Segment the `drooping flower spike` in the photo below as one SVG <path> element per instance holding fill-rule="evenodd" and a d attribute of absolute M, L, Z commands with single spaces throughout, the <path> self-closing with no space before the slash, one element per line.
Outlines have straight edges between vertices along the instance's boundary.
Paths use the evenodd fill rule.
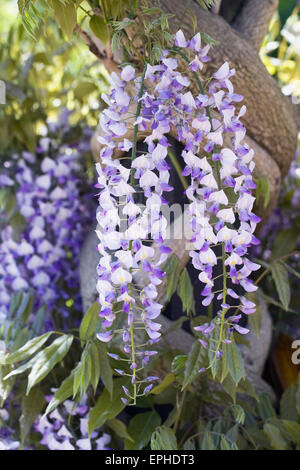
<path fill-rule="evenodd" d="M 170 250 L 165 246 L 166 222 L 160 207 L 166 202 L 162 193 L 172 190 L 169 184 L 169 167 L 166 161 L 169 143 L 166 136 L 172 132 L 184 146 L 182 156 L 186 165 L 182 174 L 190 179 L 190 185 L 185 192 L 191 203 L 189 209 L 194 248 L 190 253 L 194 267 L 199 270 L 199 280 L 205 284 L 203 305 L 208 306 L 214 298 L 214 270 L 219 262 L 214 251 L 215 245 L 222 245 L 223 292 L 216 297 L 220 302 L 219 321 L 223 324 L 215 357 L 220 357 L 223 341 L 223 328 L 225 320 L 230 329 L 245 333 L 233 321 L 225 318 L 230 307 L 226 303 L 227 295 L 237 295 L 233 289 L 227 289 L 227 281 L 243 286 L 246 291 L 252 291 L 256 288 L 248 278 L 251 272 L 260 267 L 246 258 L 248 246 L 257 241 L 253 234 L 259 218 L 252 213 L 254 198 L 250 193 L 255 186 L 252 177 L 254 152 L 244 143 L 245 129 L 240 120 L 245 111 L 244 105 L 236 116 L 234 104 L 243 98 L 235 94 L 230 79 L 234 72 L 226 62 L 213 76 L 205 93 L 197 74 L 209 59 L 207 55 L 210 46 L 201 47 L 201 37 L 199 33 L 188 42 L 180 30 L 175 36 L 175 48 L 165 50 L 157 65 L 146 65 L 142 77 L 136 77 L 133 67 L 126 66 L 119 77 L 113 73 L 111 78 L 113 88 L 109 97 L 103 96 L 109 106 L 99 121 L 105 134 L 100 139 L 102 165 L 97 164 L 99 194 L 98 229 L 100 261 L 98 268 L 98 289 L 103 331 L 97 337 L 108 343 L 117 333 L 122 335 L 125 353 L 129 356 L 129 371 L 117 370 L 131 377 L 133 392 L 128 391 L 123 400 L 135 403 L 137 395 L 149 392 L 149 387 L 142 389 L 143 380 L 139 378 L 139 372 L 156 351 L 135 347 L 137 329 L 143 329 L 148 337 L 146 347 L 158 341 L 160 336 L 160 325 L 157 320 L 163 306 L 156 302 L 157 288 L 165 274 L 160 269 Z M 141 292 L 136 292 L 133 282 L 134 273 L 141 270 L 148 276 L 149 282 Z M 126 168 L 121 161 L 113 158 L 116 150 L 132 151 L 131 168 Z M 148 151 L 136 157 L 137 135 L 139 131 L 148 134 L 144 141 Z M 189 88 L 191 74 L 195 74 L 200 87 L 198 96 L 194 96 Z M 176 54 L 189 62 L 189 72 L 184 74 L 180 71 Z M 115 331 L 116 315 L 122 312 L 127 318 L 121 330 Z M 255 310 L 244 299 L 239 307 L 249 315 Z M 146 201 L 143 208 L 136 203 L 136 194 L 142 190 Z M 132 143 L 125 136 L 133 124 L 134 130 Z M 214 322 L 202 331 L 209 336 L 215 326 Z M 231 138 L 230 146 L 224 144 L 225 134 Z M 134 85 L 137 95 L 132 99 L 130 92 Z M 127 226 L 122 231 L 122 220 L 125 214 Z M 132 124 L 132 110 L 136 110 L 135 120 Z M 149 234 L 154 245 L 148 247 Z M 153 257 L 157 251 L 161 254 L 158 259 Z M 234 200 L 228 196 L 233 192 Z M 186 50 L 191 59 L 181 49 Z"/>
<path fill-rule="evenodd" d="M 35 153 L 25 152 L 15 154 L 3 165 L 0 181 L 0 188 L 13 192 L 16 198 L 15 213 L 23 223 L 21 233 L 15 233 L 14 226 L 9 222 L 0 231 L 0 324 L 8 315 L 12 295 L 19 291 L 33 291 L 35 300 L 32 318 L 37 310 L 42 306 L 47 306 L 46 329 L 53 328 L 51 314 L 61 298 L 67 300 L 70 295 L 70 291 L 74 289 L 73 300 L 77 311 L 82 310 L 79 288 L 79 275 L 78 271 L 80 251 L 86 232 L 86 228 L 92 222 L 94 207 L 89 200 L 90 196 L 85 198 L 81 196 L 80 149 L 89 142 L 90 133 L 74 146 L 65 144 L 58 147 L 55 138 L 43 137 L 40 141 Z M 53 125 L 55 130 L 68 130 L 68 122 Z M 61 311 L 64 318 L 68 316 L 68 310 L 62 306 Z"/>
<path fill-rule="evenodd" d="M 218 319 L 206 328 L 196 327 L 195 329 L 209 336 L 217 324 L 220 323 L 220 334 L 215 357 L 220 357 L 222 353 L 221 347 L 227 340 L 226 333 L 230 336 L 234 329 L 243 335 L 250 331 L 237 325 L 240 315 L 228 317 L 227 313 L 231 308 L 226 301 L 228 296 L 240 300 L 236 308 L 247 314 L 255 313 L 255 305 L 244 297 L 240 297 L 228 284 L 239 285 L 247 292 L 254 292 L 257 288 L 249 278 L 251 272 L 261 268 L 258 264 L 251 262 L 247 257 L 249 246 L 259 243 L 253 234 L 260 219 L 253 212 L 254 198 L 250 192 L 256 187 L 252 175 L 254 167 L 253 156 L 254 152 L 244 141 L 246 130 L 240 120 L 246 111 L 245 105 L 236 113 L 236 104 L 244 98 L 235 93 L 230 79 L 235 72 L 226 61 L 213 75 L 206 93 L 200 83 L 198 96 L 194 97 L 194 113 L 185 122 L 186 137 L 182 141 L 185 145 L 182 155 L 186 164 L 184 174 L 191 174 L 191 184 L 186 193 L 190 200 L 190 211 L 194 248 L 190 253 L 194 267 L 200 271 L 199 280 L 205 284 L 202 294 L 204 295 L 203 305 L 208 307 L 216 295 L 220 305 Z M 219 263 L 223 264 L 223 292 L 214 293 L 214 273 Z M 217 245 L 222 245 L 222 258 L 218 260 L 213 249 Z M 175 39 L 175 45 L 182 47 L 179 43 L 183 44 L 183 33 L 179 32 L 180 41 Z M 187 44 L 188 49 L 195 50 L 194 43 L 198 41 L 194 39 Z M 189 64 L 190 69 L 195 73 L 194 59 Z M 187 55 L 180 53 L 187 59 Z"/>

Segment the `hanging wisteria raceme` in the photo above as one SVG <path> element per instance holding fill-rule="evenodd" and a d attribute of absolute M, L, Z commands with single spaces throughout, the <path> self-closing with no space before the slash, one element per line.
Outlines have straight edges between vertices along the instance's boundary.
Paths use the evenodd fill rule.
<path fill-rule="evenodd" d="M 155 321 L 161 311 L 162 305 L 156 302 L 157 288 L 165 274 L 159 267 L 165 261 L 170 250 L 164 243 L 167 222 L 161 213 L 161 206 L 165 201 L 162 195 L 164 191 L 172 190 L 168 183 L 169 179 L 169 167 L 165 161 L 167 154 L 168 142 L 165 135 L 171 128 L 161 120 L 155 126 L 151 98 L 144 90 L 144 81 L 152 70 L 147 68 L 142 78 L 135 79 L 135 71 L 130 65 L 122 70 L 120 80 L 116 75 L 112 76 L 114 88 L 108 101 L 110 105 L 103 115 L 100 121 L 106 135 L 100 141 L 103 146 L 101 153 L 103 168 L 97 163 L 100 208 L 97 215 L 100 230 L 96 230 L 100 241 L 98 248 L 101 257 L 98 269 L 99 280 L 97 286 L 101 308 L 100 317 L 104 318 L 101 326 L 108 329 L 97 336 L 101 341 L 109 341 L 116 332 L 122 335 L 125 353 L 129 355 L 130 376 L 133 387 L 132 392 L 124 387 L 125 396 L 122 400 L 134 404 L 138 395 L 147 393 L 151 390 L 154 377 L 139 378 L 139 372 L 148 362 L 150 357 L 157 353 L 151 347 L 161 336 L 160 330 L 161 325 Z M 130 115 L 131 99 L 126 90 L 133 79 L 137 95 L 134 99 L 138 102 L 134 125 L 134 138 L 131 144 L 126 138 L 117 145 L 120 150 L 132 150 L 132 164 L 130 169 L 125 168 L 120 161 L 112 158 L 113 152 L 116 147 L 116 139 L 126 134 L 127 130 L 126 121 L 121 121 L 124 114 Z M 153 130 L 146 140 L 148 152 L 136 157 L 137 131 L 148 129 L 152 124 Z M 138 270 L 143 270 L 150 282 L 139 292 L 133 284 L 133 275 Z M 120 310 L 127 315 L 126 325 L 120 330 L 114 330 L 113 325 L 117 312 L 114 304 L 121 305 Z M 135 345 L 135 336 L 138 330 L 143 330 L 146 336 L 143 340 L 144 348 Z M 138 205 L 133 197 L 143 191 L 146 201 L 144 206 Z M 160 254 L 157 260 L 154 256 L 155 252 L 153 246 L 147 246 L 151 237 Z M 122 231 L 122 217 L 126 218 L 125 230 Z M 116 372 L 126 374 L 122 368 Z"/>
<path fill-rule="evenodd" d="M 1 409 L 0 410 L 0 451 L 5 450 L 5 451 L 18 449 L 20 445 L 20 442 L 14 438 L 14 430 L 10 428 L 7 424 L 7 423 L 9 419 L 9 415 L 8 411 L 4 408 L 3 408 Z"/>
<path fill-rule="evenodd" d="M 236 116 L 234 103 L 241 101 L 242 97 L 234 93 L 230 78 L 234 73 L 226 62 L 213 76 L 206 93 L 197 75 L 209 59 L 207 55 L 210 46 L 201 47 L 201 35 L 197 34 L 188 42 L 180 30 L 175 36 L 175 46 L 164 53 L 157 65 L 146 64 L 142 77 L 137 77 L 132 66 L 126 66 L 119 77 L 113 73 L 111 78 L 113 88 L 109 97 L 103 96 L 109 107 L 104 111 L 100 121 L 104 134 L 99 140 L 101 145 L 101 165 L 97 163 L 99 195 L 98 229 L 100 261 L 98 268 L 98 289 L 103 331 L 97 337 L 107 343 L 117 334 L 121 334 L 128 359 L 128 368 L 116 369 L 121 374 L 130 376 L 134 390 L 124 389 L 126 396 L 123 401 L 135 404 L 137 396 L 149 392 L 152 385 L 142 386 L 148 379 L 139 378 L 139 373 L 155 350 L 147 348 L 158 341 L 160 336 L 160 325 L 156 320 L 163 306 L 156 302 L 157 287 L 165 276 L 160 267 L 171 251 L 165 245 L 166 221 L 162 214 L 161 205 L 166 203 L 162 193 L 173 190 L 169 183 L 169 167 L 166 161 L 169 144 L 167 137 L 171 132 L 185 146 L 182 155 L 186 165 L 182 175 L 190 177 L 191 183 L 186 192 L 191 202 L 189 209 L 194 248 L 190 253 L 194 267 L 200 271 L 199 280 L 205 284 L 203 305 L 208 306 L 216 294 L 220 304 L 217 320 L 198 329 L 208 336 L 220 321 L 220 333 L 214 357 L 222 355 L 221 346 L 234 329 L 242 333 L 249 331 L 238 325 L 239 315 L 226 316 L 231 307 L 226 303 L 228 294 L 237 300 L 239 309 L 247 314 L 254 313 L 255 305 L 244 296 L 240 297 L 227 283 L 240 284 L 248 293 L 257 289 L 248 278 L 252 271 L 260 268 L 246 257 L 248 247 L 258 242 L 253 233 L 259 218 L 252 213 L 254 198 L 250 193 L 255 186 L 252 177 L 253 166 L 253 152 L 243 141 L 246 131 L 240 120 L 246 110 L 243 106 Z M 133 284 L 133 274 L 140 269 L 148 276 L 149 283 L 139 292 Z M 214 271 L 219 262 L 223 265 L 223 290 L 217 294 L 214 290 Z M 113 158 L 120 151 L 131 151 L 131 168 L 124 167 L 122 159 Z M 147 149 L 138 157 L 136 148 L 138 132 L 145 133 L 144 143 Z M 191 75 L 195 75 L 199 86 L 199 94 L 195 97 L 189 89 Z M 176 55 L 188 61 L 188 73 L 182 73 Z M 134 343 L 139 329 L 147 333 L 142 346 Z M 126 324 L 116 327 L 116 317 L 123 312 Z M 137 204 L 137 196 L 142 190 L 146 201 L 143 207 Z M 222 246 L 222 256 L 219 261 L 213 249 L 218 245 Z M 231 147 L 224 146 L 225 133 L 231 137 Z M 126 136 L 134 125 L 133 138 L 130 142 Z M 124 215 L 127 223 L 123 231 L 122 223 Z M 159 251 L 158 259 L 153 257 Z M 136 96 L 131 97 L 133 89 Z"/>
<path fill-rule="evenodd" d="M 112 450 L 109 446 L 111 440 L 111 436 L 105 432 L 101 433 L 98 429 L 92 432 L 89 438 L 88 425 L 88 414 L 90 409 L 87 404 L 87 397 L 84 397 L 79 405 L 71 400 L 66 400 L 56 409 L 47 416 L 39 416 L 34 425 L 35 430 L 42 435 L 42 439 L 40 440 L 40 444 L 46 447 L 50 450 Z M 53 395 L 46 397 L 49 402 Z"/>
<path fill-rule="evenodd" d="M 12 294 L 21 291 L 33 291 L 35 300 L 35 311 L 42 305 L 46 305 L 48 314 L 46 325 L 48 329 L 53 327 L 49 315 L 60 299 L 68 300 L 71 293 L 76 307 L 81 311 L 78 268 L 80 250 L 89 221 L 94 217 L 90 197 L 81 197 L 80 167 L 78 157 L 78 149 L 65 145 L 56 150 L 56 140 L 45 137 L 40 142 L 36 154 L 26 152 L 14 155 L 12 159 L 4 164 L 0 181 L 0 185 L 8 194 L 15 195 L 16 202 L 14 212 L 24 225 L 21 233 L 16 233 L 13 225 L 9 221 L 0 233 L 0 318 L 5 319 L 8 311 Z M 64 316 L 68 315 L 68 310 L 62 305 L 60 310 Z"/>
<path fill-rule="evenodd" d="M 205 92 L 198 76 L 199 95 L 191 97 L 190 104 L 194 111 L 185 119 L 185 133 L 181 140 L 185 145 L 182 155 L 186 165 L 183 175 L 191 175 L 191 184 L 186 193 L 190 200 L 190 212 L 194 249 L 190 253 L 194 267 L 200 271 L 199 280 L 206 285 L 202 291 L 204 307 L 210 305 L 215 296 L 219 304 L 216 320 L 209 324 L 202 325 L 194 329 L 209 337 L 216 326 L 219 326 L 218 340 L 214 351 L 214 360 L 222 355 L 222 345 L 230 340 L 231 333 L 235 330 L 245 335 L 249 330 L 238 325 L 241 315 L 240 311 L 248 315 L 255 312 L 255 304 L 234 290 L 234 285 L 239 285 L 247 292 L 254 292 L 257 288 L 249 278 L 252 272 L 259 269 L 259 265 L 250 261 L 247 256 L 249 247 L 260 243 L 253 234 L 260 219 L 253 213 L 254 197 L 250 192 L 256 188 L 252 174 L 255 165 L 253 161 L 253 151 L 244 141 L 246 130 L 240 120 L 246 111 L 245 105 L 236 113 L 236 103 L 242 101 L 243 97 L 235 93 L 230 79 L 235 72 L 226 61 L 213 75 L 208 88 Z M 190 41 L 186 41 L 181 31 L 176 34 L 175 45 L 194 74 L 203 67 L 201 57 L 207 58 L 207 49 L 201 51 L 201 38 L 199 34 Z M 214 273 L 221 262 L 223 271 L 223 286 L 221 292 L 214 290 L 215 282 Z M 222 255 L 219 260 L 214 250 L 219 244 L 222 248 Z M 236 300 L 238 305 L 234 306 L 228 304 L 228 296 Z M 188 55 L 182 53 L 182 49 L 188 49 Z M 229 316 L 230 309 L 235 309 L 235 313 Z M 206 341 L 202 340 L 203 347 L 207 346 Z M 190 60 L 191 53 L 196 56 Z"/>

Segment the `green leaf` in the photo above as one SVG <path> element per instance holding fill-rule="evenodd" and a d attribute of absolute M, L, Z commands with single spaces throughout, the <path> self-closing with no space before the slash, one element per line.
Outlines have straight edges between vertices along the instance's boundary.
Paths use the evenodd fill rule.
<path fill-rule="evenodd" d="M 45 416 L 46 415 L 50 413 L 61 403 L 67 399 L 72 395 L 73 390 L 74 374 L 74 369 L 69 376 L 62 382 L 60 386 L 55 392 L 53 397 L 49 403 L 45 412 Z"/>
<path fill-rule="evenodd" d="M 9 354 L 4 358 L 5 364 L 12 364 L 16 362 L 22 361 L 26 359 L 31 356 L 39 350 L 48 339 L 51 335 L 53 332 L 50 331 L 40 336 L 36 337 L 29 341 L 17 351 L 13 353 Z"/>
<path fill-rule="evenodd" d="M 102 16 L 94 16 L 89 20 L 89 25 L 91 29 L 95 35 L 97 37 L 102 41 L 104 45 L 106 45 L 110 38 L 110 33 L 109 28 L 107 24 Z"/>
<path fill-rule="evenodd" d="M 214 5 L 215 4 L 217 0 L 197 0 L 198 2 L 203 8 L 207 9 Z"/>
<path fill-rule="evenodd" d="M 32 357 L 29 361 L 15 369 L 11 370 L 11 367 L 9 374 L 4 377 L 4 380 L 6 380 L 11 377 L 17 375 L 21 374 L 26 371 L 26 370 L 31 368 L 34 364 L 36 360 L 37 356 Z"/>
<path fill-rule="evenodd" d="M 108 359 L 106 345 L 99 341 L 100 340 L 95 340 L 97 341 L 97 346 L 99 353 L 100 368 L 101 372 L 100 371 L 101 378 L 106 388 L 109 392 L 112 398 L 113 394 L 113 372 Z"/>
<path fill-rule="evenodd" d="M 140 450 L 147 446 L 151 438 L 153 432 L 161 423 L 161 419 L 159 415 L 154 411 L 148 411 L 150 412 L 142 413 L 138 414 L 132 418 L 130 422 L 128 427 L 128 431 L 133 440 L 133 441 L 125 440 L 125 450 Z"/>
<path fill-rule="evenodd" d="M 259 395 L 259 400 L 257 404 L 257 408 L 259 415 L 263 421 L 265 421 L 270 418 L 276 417 L 276 411 L 275 411 L 271 401 L 270 397 L 267 393 L 263 393 Z"/>
<path fill-rule="evenodd" d="M 244 424 L 245 420 L 245 412 L 243 408 L 239 405 L 236 405 L 236 404 L 232 406 L 232 410 L 235 421 L 240 424 Z"/>
<path fill-rule="evenodd" d="M 28 395 L 23 396 L 21 405 L 22 413 L 20 418 L 20 422 L 21 440 L 23 444 L 27 436 L 30 431 L 33 424 L 40 413 L 45 403 L 45 399 L 43 394 L 39 387 L 34 387 Z"/>
<path fill-rule="evenodd" d="M 73 399 L 76 395 L 79 390 L 81 400 L 85 394 L 87 389 L 90 384 L 91 374 L 91 363 L 90 356 L 87 349 L 85 349 L 82 354 L 80 362 L 77 365 L 74 371 L 73 392 Z"/>
<path fill-rule="evenodd" d="M 225 435 L 223 433 L 221 436 L 220 445 L 220 449 L 223 450 L 232 450 L 231 442 L 230 442 L 227 440 Z"/>
<path fill-rule="evenodd" d="M 125 425 L 123 422 L 115 418 L 115 419 L 108 420 L 106 423 L 107 425 L 115 434 L 123 439 L 126 439 L 133 442 L 133 440 L 129 434 Z"/>
<path fill-rule="evenodd" d="M 188 357 L 187 355 L 177 355 L 173 360 L 171 366 L 171 372 L 176 376 L 180 376 L 184 374 L 184 370 Z"/>
<path fill-rule="evenodd" d="M 276 306 L 282 309 L 284 309 L 284 306 L 282 304 L 271 297 L 263 293 L 261 289 L 260 288 L 259 293 L 260 297 L 268 304 Z M 293 310 L 290 309 L 288 310 L 293 312 Z"/>
<path fill-rule="evenodd" d="M 207 33 L 201 32 L 201 36 L 203 40 L 206 44 L 208 44 L 212 45 L 212 46 L 220 44 L 218 43 L 220 42 L 214 39 L 209 35 Z"/>
<path fill-rule="evenodd" d="M 183 450 L 191 451 L 192 450 L 196 450 L 195 443 L 194 439 L 189 438 L 187 441 L 185 441 L 183 448 Z"/>
<path fill-rule="evenodd" d="M 85 341 L 93 337 L 94 337 L 98 322 L 99 322 L 99 317 L 98 315 L 100 307 L 98 302 L 94 302 L 88 310 L 81 321 L 79 333 L 80 333 L 80 339 Z"/>
<path fill-rule="evenodd" d="M 286 431 L 289 433 L 293 440 L 296 444 L 300 444 L 300 424 L 294 421 L 283 420 L 281 421 Z"/>
<path fill-rule="evenodd" d="M 282 435 L 278 427 L 270 423 L 265 423 L 263 428 L 264 432 L 268 439 L 270 443 L 272 448 L 276 450 L 287 450 L 288 448 L 288 444 L 287 442 Z"/>
<path fill-rule="evenodd" d="M 19 239 L 21 235 L 24 231 L 26 227 L 26 220 L 24 216 L 22 216 L 20 212 L 16 212 L 10 219 L 10 224 L 13 229 L 13 235 L 15 239 Z"/>
<path fill-rule="evenodd" d="M 175 377 L 173 373 L 168 373 L 164 378 L 162 382 L 151 390 L 151 393 L 157 395 L 158 395 L 164 391 L 166 389 L 175 381 Z"/>
<path fill-rule="evenodd" d="M 183 384 L 182 386 L 182 390 L 192 382 L 199 376 L 199 371 L 204 364 L 204 359 L 206 355 L 206 351 L 198 340 L 195 340 L 193 344 L 190 352 L 189 352 L 185 367 Z"/>
<path fill-rule="evenodd" d="M 252 314 L 247 316 L 250 329 L 250 330 L 254 332 L 258 339 L 260 337 L 261 325 L 262 314 L 261 310 L 261 306 L 260 302 L 259 297 L 256 293 L 252 293 L 247 295 L 248 299 L 256 304 L 256 311 Z"/>
<path fill-rule="evenodd" d="M 268 180 L 264 177 L 260 175 L 257 182 L 256 196 L 258 202 L 260 199 L 260 195 L 263 194 L 264 200 L 264 207 L 265 209 L 268 205 L 270 201 L 270 197 L 271 195 L 270 190 L 270 186 Z"/>
<path fill-rule="evenodd" d="M 243 381 L 242 379 L 238 385 L 237 390 L 240 393 L 247 394 L 252 397 L 257 401 L 259 400 L 259 398 L 251 383 L 248 379 L 244 379 Z"/>
<path fill-rule="evenodd" d="M 289 420 L 293 420 L 295 417 L 297 413 L 296 406 L 296 386 L 295 384 L 291 384 L 284 392 L 282 395 L 280 402 L 280 416 L 282 419 Z"/>
<path fill-rule="evenodd" d="M 51 0 L 51 4 L 54 11 L 55 18 L 62 30 L 66 35 L 70 39 L 71 39 L 73 31 L 76 25 L 77 21 L 77 16 L 75 6 L 72 0 L 64 0 L 64 4 L 59 0 Z"/>
<path fill-rule="evenodd" d="M 225 391 L 231 398 L 234 403 L 235 403 L 236 399 L 236 395 L 237 387 L 234 381 L 231 376 L 232 375 L 228 375 L 224 380 L 222 383 L 222 385 Z"/>
<path fill-rule="evenodd" d="M 291 293 L 289 281 L 288 272 L 284 265 L 280 261 L 272 263 L 271 273 L 275 283 L 279 298 L 285 310 L 288 311 L 288 309 L 291 297 Z"/>
<path fill-rule="evenodd" d="M 8 217 L 12 214 L 16 206 L 16 198 L 13 192 L 8 188 L 1 188 L 0 191 L 0 207 L 1 211 L 5 211 Z"/>
<path fill-rule="evenodd" d="M 178 289 L 178 294 L 181 299 L 183 307 L 183 311 L 186 311 L 189 315 L 190 311 L 195 311 L 194 302 L 194 297 L 193 288 L 190 277 L 186 268 L 185 267 L 180 276 L 179 284 Z"/>
<path fill-rule="evenodd" d="M 35 317 L 32 326 L 32 336 L 35 334 L 39 334 L 42 330 L 45 320 L 47 311 L 45 306 L 41 306 L 35 314 Z"/>
<path fill-rule="evenodd" d="M 153 433 L 151 437 L 151 450 L 177 450 L 177 442 L 176 437 L 173 430 L 165 426 L 159 426 Z"/>
<path fill-rule="evenodd" d="M 239 350 L 233 339 L 232 338 L 232 342 L 230 344 L 226 344 L 225 346 L 227 350 L 228 364 L 228 366 L 230 374 L 236 385 L 238 385 L 240 381 L 244 376 L 245 378 L 245 373 L 243 359 Z"/>
<path fill-rule="evenodd" d="M 18 295 L 14 295 L 12 302 L 13 306 L 10 308 L 9 319 L 13 319 L 17 320 L 18 325 L 22 325 L 27 321 L 29 316 L 32 311 L 33 297 L 31 292 L 25 293 L 21 291 Z"/>
<path fill-rule="evenodd" d="M 63 335 L 58 338 L 49 346 L 37 354 L 34 364 L 28 377 L 28 382 L 26 394 L 28 394 L 33 386 L 40 382 L 55 366 L 58 363 L 65 357 L 69 350 L 74 338 L 72 335 Z"/>
<path fill-rule="evenodd" d="M 163 269 L 166 273 L 167 283 L 167 291 L 166 296 L 168 302 L 176 291 L 179 280 L 180 272 L 180 266 L 179 261 L 177 256 L 173 254 L 173 255 L 169 256 L 163 268 Z"/>
<path fill-rule="evenodd" d="M 94 341 L 93 340 L 89 346 L 89 351 L 91 359 L 91 383 L 94 389 L 94 391 L 96 391 L 100 378 L 100 373 L 101 371 L 100 366 L 99 353 L 98 348 Z"/>
<path fill-rule="evenodd" d="M 14 380 L 10 378 L 10 373 L 12 366 L 10 365 L 0 365 L 0 407 L 2 407 L 5 400 L 6 400 L 10 393 L 12 389 L 14 382 Z"/>
<path fill-rule="evenodd" d="M 108 420 L 110 420 L 114 418 L 124 409 L 125 405 L 120 399 L 124 396 L 124 392 L 122 388 L 122 385 L 128 386 L 129 382 L 130 382 L 128 378 L 122 378 L 124 377 L 115 379 L 114 383 L 114 387 L 113 396 L 111 397 L 109 392 L 105 389 L 98 399 L 95 406 L 91 410 L 89 414 L 89 421 L 88 425 L 89 429 L 89 436 L 96 429 L 104 424 Z"/>
<path fill-rule="evenodd" d="M 17 328 L 14 335 L 14 339 L 11 345 L 11 351 L 16 351 L 20 349 L 22 345 L 28 341 L 30 337 L 30 333 L 28 328 L 26 327 L 24 328 Z"/>
<path fill-rule="evenodd" d="M 212 434 L 208 431 L 207 430 L 204 434 L 201 444 L 201 450 L 216 450 L 216 448 L 214 442 L 214 435 Z"/>

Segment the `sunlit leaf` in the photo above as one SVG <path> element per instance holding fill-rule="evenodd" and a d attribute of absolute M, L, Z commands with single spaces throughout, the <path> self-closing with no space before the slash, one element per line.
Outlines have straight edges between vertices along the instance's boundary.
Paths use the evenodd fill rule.
<path fill-rule="evenodd" d="M 151 437 L 151 449 L 154 450 L 177 450 L 177 442 L 176 437 L 173 430 L 172 429 L 165 426 L 159 426 L 154 432 Z"/>

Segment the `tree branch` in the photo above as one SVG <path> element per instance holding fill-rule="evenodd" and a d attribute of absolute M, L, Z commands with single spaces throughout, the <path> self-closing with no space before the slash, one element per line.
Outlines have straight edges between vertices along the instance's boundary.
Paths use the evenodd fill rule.
<path fill-rule="evenodd" d="M 79 35 L 83 40 L 88 47 L 90 51 L 91 52 L 100 60 L 107 69 L 110 72 L 114 72 L 112 71 L 119 72 L 120 71 L 118 66 L 117 64 L 113 59 L 111 55 L 108 56 L 105 50 L 103 51 L 91 37 L 89 34 L 84 31 L 77 25 L 75 26 L 74 32 L 79 34 Z"/>
<path fill-rule="evenodd" d="M 254 48 L 258 51 L 268 30 L 269 23 L 278 6 L 278 0 L 246 0 L 240 14 L 238 16 L 232 25 L 244 38 L 251 42 Z"/>
<path fill-rule="evenodd" d="M 221 17 L 205 10 L 195 3 L 193 8 L 197 21 L 199 31 L 205 32 L 215 39 L 219 41 L 219 45 L 213 48 L 209 53 L 213 60 L 208 64 L 207 77 L 226 61 L 237 71 L 232 80 L 237 92 L 244 96 L 247 107 L 247 112 L 243 119 L 248 135 L 261 147 L 268 152 L 270 156 L 277 164 L 283 178 L 287 172 L 295 153 L 297 141 L 297 128 L 294 116 L 294 105 L 282 93 L 274 78 L 270 76 L 250 43 L 242 37 Z M 172 14 L 176 17 L 181 19 L 181 28 L 185 33 L 189 38 L 191 29 L 190 19 L 185 13 L 185 5 L 183 1 L 165 0 L 160 0 L 161 5 L 164 11 Z M 174 32 L 179 28 L 174 20 L 170 25 Z M 155 1 L 149 0 L 149 4 L 153 5 Z"/>

